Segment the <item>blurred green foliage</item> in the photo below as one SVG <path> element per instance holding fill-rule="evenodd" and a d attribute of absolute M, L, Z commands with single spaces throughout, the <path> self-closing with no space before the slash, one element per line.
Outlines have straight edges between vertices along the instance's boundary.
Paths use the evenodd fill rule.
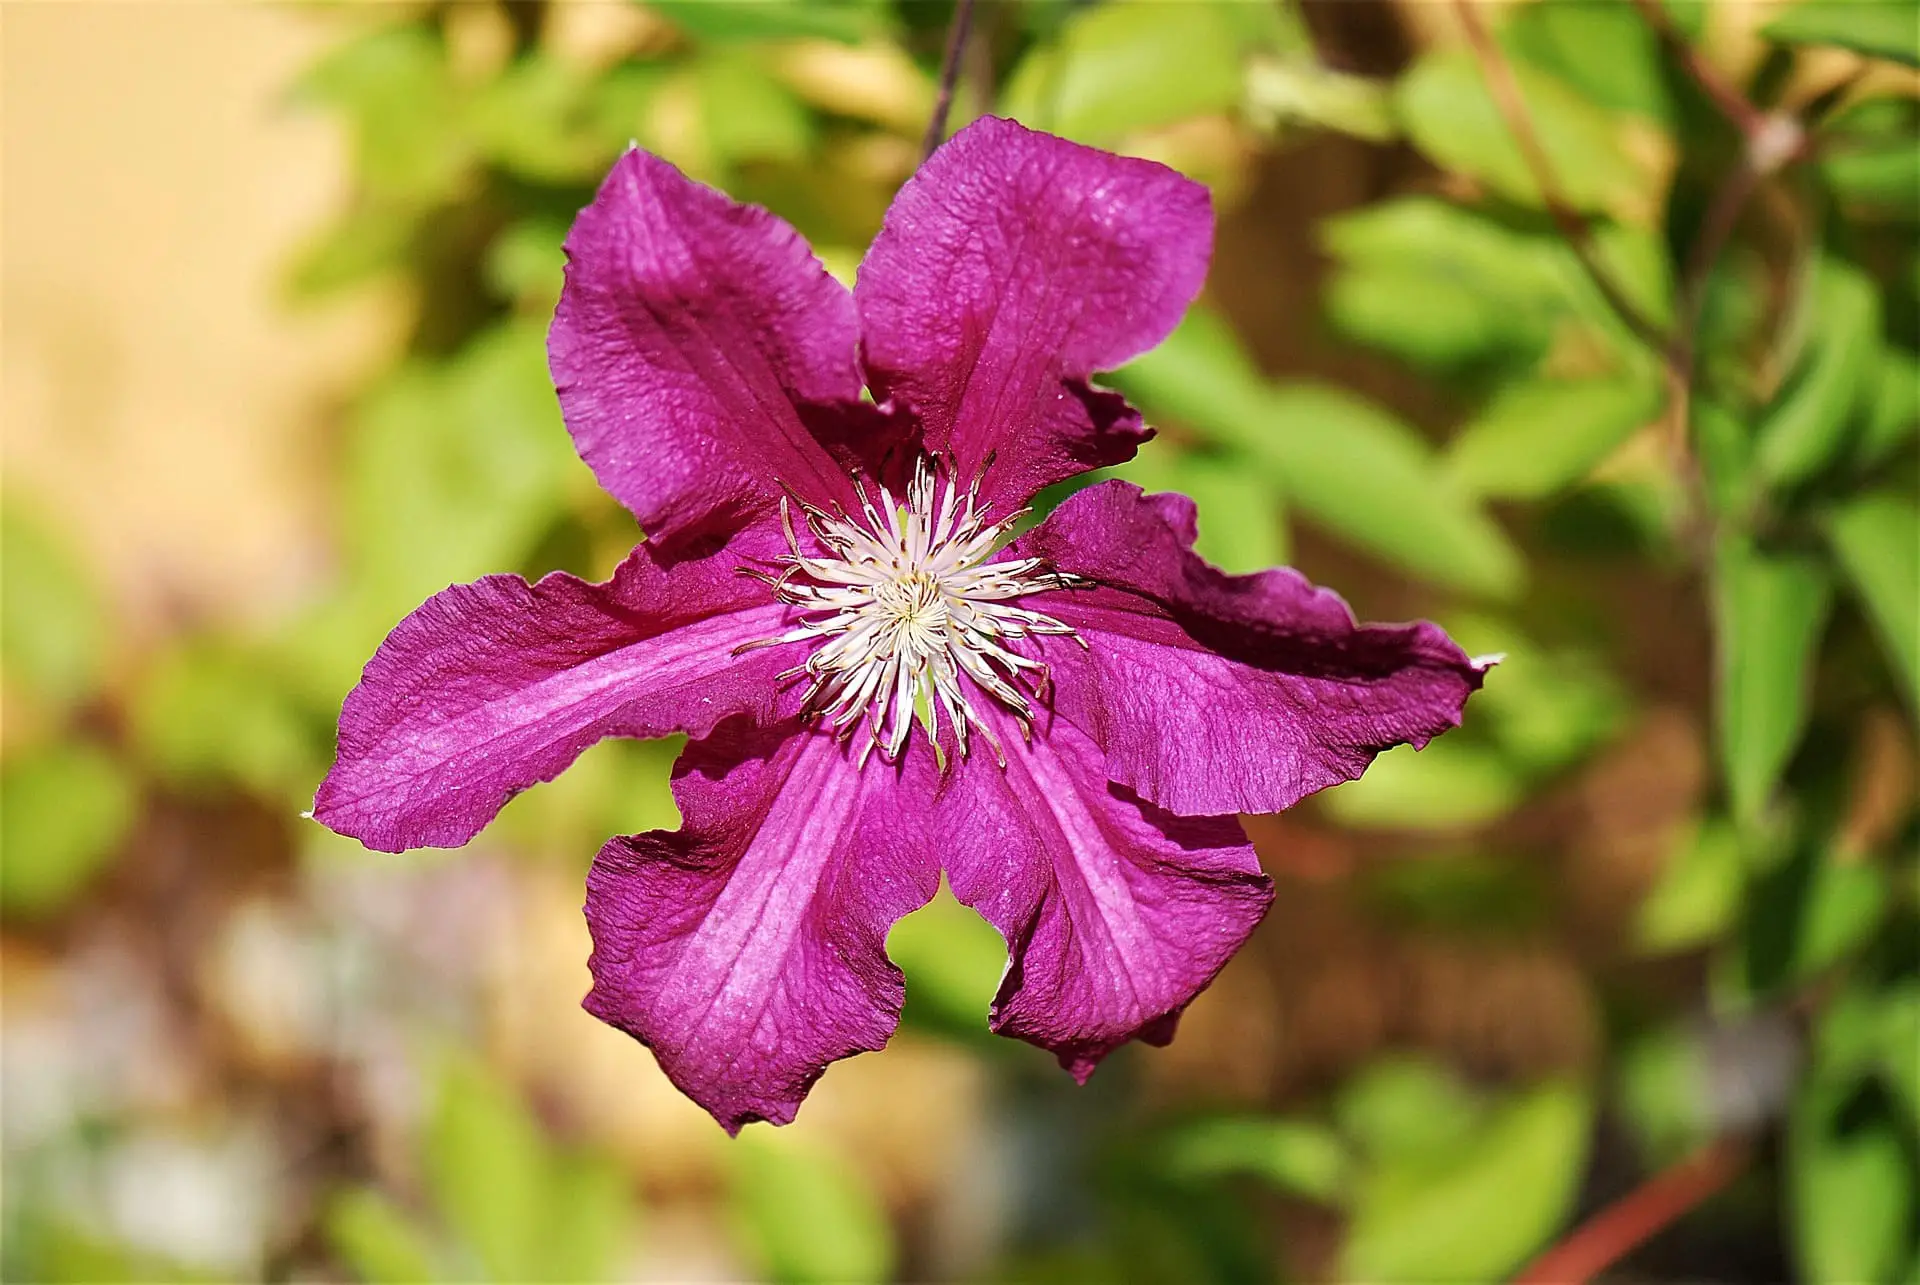
<path fill-rule="evenodd" d="M 1117 474 L 1198 501 L 1201 552 L 1231 572 L 1300 557 L 1372 607 L 1436 615 L 1475 653 L 1505 653 L 1462 728 L 1419 753 L 1398 749 L 1309 809 L 1314 822 L 1422 856 L 1369 882 L 1380 913 L 1409 932 L 1540 934 L 1559 904 L 1534 872 L 1596 766 L 1653 713 L 1677 708 L 1712 740 L 1715 770 L 1660 845 L 1647 887 L 1582 977 L 1607 1017 L 1591 1063 L 1529 1083 L 1488 1083 L 1429 1058 L 1379 1057 L 1285 1103 L 1107 1105 L 1064 1148 L 1101 1171 L 1084 1196 L 1102 1210 L 1012 1237 L 983 1279 L 1253 1279 L 1277 1276 L 1268 1212 L 1289 1201 L 1339 1219 L 1324 1273 L 1366 1280 L 1500 1280 L 1624 1184 L 1595 1138 L 1621 1136 L 1640 1175 L 1727 1131 L 1761 1135 L 1761 1209 L 1803 1280 L 1911 1281 L 1920 1270 L 1920 884 L 1911 746 L 1920 693 L 1919 100 L 1881 65 L 1920 63 L 1920 26 L 1907 3 L 1798 3 L 1770 11 L 1762 60 L 1740 88 L 1764 112 L 1793 113 L 1812 142 L 1762 187 L 1705 267 L 1696 262 L 1713 196 L 1743 159 L 1741 139 L 1635 5 L 1538 0 L 1502 11 L 1494 36 L 1593 260 L 1649 323 L 1692 341 L 1691 387 L 1619 317 L 1547 210 L 1547 195 L 1468 45 L 1442 37 L 1367 75 L 1326 59 L 1298 10 L 1278 3 L 984 2 L 960 111 L 990 107 L 1080 140 L 1163 159 L 1214 185 L 1227 219 L 1254 226 L 1279 207 L 1248 180 L 1329 139 L 1363 157 L 1400 156 L 1401 179 L 1313 225 L 1322 281 L 1273 281 L 1372 392 L 1323 374 L 1278 376 L 1245 325 L 1246 283 L 1218 281 L 1170 340 L 1111 378 L 1164 434 Z M 7 503 L 0 644 L 12 720 L 0 777 L 0 907 L 12 927 L 72 914 L 128 844 L 148 793 L 252 796 L 289 824 L 326 763 L 337 704 L 387 628 L 435 589 L 494 571 L 606 573 L 638 536 L 567 449 L 542 349 L 569 220 L 630 141 L 793 221 L 844 278 L 915 159 L 950 6 L 894 0 L 649 0 L 623 40 L 586 56 L 549 37 L 558 5 L 440 6 L 348 14 L 353 32 L 291 94 L 342 123 L 353 145 L 353 201 L 288 272 L 288 297 L 306 307 L 380 279 L 416 301 L 408 344 L 346 410 L 330 462 L 339 560 L 332 591 L 278 631 L 207 627 L 136 656 L 50 517 Z M 645 1226 L 631 1176 L 609 1154 L 561 1141 L 502 1070 L 449 1052 L 412 1140 L 419 1182 L 407 1192 L 350 1182 L 326 1194 L 323 1242 L 337 1264 L 365 1281 L 617 1279 Z M 814 1141 L 752 1132 L 732 1147 L 724 1186 L 742 1261 L 780 1282 L 882 1281 L 913 1261 L 868 1172 Z M 908 975 L 908 1026 L 979 1051 L 1007 1100 L 1040 1092 L 981 1022 L 1005 956 L 996 935 L 946 896 L 899 925 L 888 947 Z M 674 824 L 666 745 L 607 746 L 510 808 L 496 830 L 523 850 L 581 863 L 606 834 Z M 153 1279 L 177 1270 L 10 1203 L 9 1277 Z M 1751 1055 L 1752 1087 L 1715 1051 L 1749 1027 L 1790 1030 L 1786 1057 Z M 1679 39 L 1713 43 L 1725 14 L 1669 3 Z M 1836 48 L 1866 56 L 1858 78 L 1821 70 Z M 1866 734 L 1877 717 L 1900 726 L 1893 752 Z M 1698 1216 L 1754 1223 L 1728 1200 Z"/>

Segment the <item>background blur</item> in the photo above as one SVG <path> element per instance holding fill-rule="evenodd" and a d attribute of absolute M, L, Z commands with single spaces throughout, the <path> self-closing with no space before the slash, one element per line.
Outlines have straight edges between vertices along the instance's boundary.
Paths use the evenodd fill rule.
<path fill-rule="evenodd" d="M 373 855 L 298 818 L 328 762 L 338 704 L 383 633 L 431 591 L 498 569 L 608 574 L 638 534 L 570 452 L 543 364 L 565 226 L 629 138 L 796 223 L 846 278 L 919 152 L 951 6 L 929 0 L 557 2 L 353 6 L 8 4 L 0 12 L 4 130 L 4 742 L 0 765 L 0 1104 L 5 1133 L 0 1269 L 8 1280 L 1472 1281 L 1509 1277 L 1594 1212 L 1674 1165 L 1639 1233 L 1610 1232 L 1616 1280 L 1920 1281 L 1920 877 L 1915 800 L 1920 292 L 1920 20 L 1908 4 L 1451 3 L 982 0 L 952 123 L 989 108 L 1091 143 L 1161 159 L 1212 185 L 1222 221 L 1204 303 L 1173 341 L 1114 378 L 1164 431 L 1124 474 L 1200 501 L 1203 552 L 1234 571 L 1290 560 L 1374 619 L 1439 618 L 1473 652 L 1507 652 L 1459 732 L 1279 817 L 1248 822 L 1280 891 L 1266 924 L 1161 1050 L 1124 1049 L 1081 1091 L 1040 1051 L 984 1034 L 999 939 L 944 895 L 892 936 L 911 998 L 891 1047 L 835 1066 L 788 1130 L 753 1126 L 735 1143 L 668 1085 L 644 1050 L 587 1016 L 582 874 L 607 835 L 673 824 L 668 745 L 604 744 L 456 854 Z M 1621 299 L 1592 284 L 1510 127 L 1517 106 L 1550 166 L 1560 212 Z M 1760 139 L 1742 133 L 1774 109 L 1806 125 Z"/>

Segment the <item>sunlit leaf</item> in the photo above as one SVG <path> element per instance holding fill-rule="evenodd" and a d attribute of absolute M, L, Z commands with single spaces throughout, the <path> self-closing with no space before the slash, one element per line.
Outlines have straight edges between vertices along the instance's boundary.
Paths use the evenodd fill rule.
<path fill-rule="evenodd" d="M 1399 127 L 1393 113 L 1389 87 L 1383 82 L 1341 72 L 1308 57 L 1256 59 L 1250 63 L 1245 77 L 1244 108 L 1251 122 L 1267 130 L 1294 125 L 1328 129 L 1376 142 L 1385 142 L 1397 136 Z"/>
<path fill-rule="evenodd" d="M 1804 729 L 1811 692 L 1813 658 L 1831 606 L 1831 575 L 1823 563 L 1803 555 L 1769 552 L 1734 537 L 1724 539 L 1717 553 L 1712 596 L 1715 620 L 1717 703 L 1720 755 L 1736 816 L 1747 820 L 1760 814 Z"/>
<path fill-rule="evenodd" d="M 582 469 L 566 437 L 546 366 L 543 319 L 533 318 L 486 333 L 449 363 L 409 365 L 374 392 L 355 416 L 346 464 L 347 532 L 359 581 L 392 618 L 447 585 L 515 565 L 564 504 Z"/>
<path fill-rule="evenodd" d="M 1798 370 L 1763 419 L 1758 433 L 1755 463 L 1762 478 L 1777 486 L 1798 483 L 1840 457 L 1857 408 L 1868 406 L 1877 390 L 1880 309 L 1877 288 L 1860 270 L 1833 259 L 1823 260 L 1813 280 L 1808 342 Z"/>
<path fill-rule="evenodd" d="M 813 118 L 787 87 L 772 77 L 767 63 L 748 49 L 724 48 L 702 55 L 694 69 L 708 145 L 715 160 L 727 165 L 756 160 L 798 162 L 809 152 L 814 136 Z"/>
<path fill-rule="evenodd" d="M 599 1154 L 556 1155 L 548 1165 L 541 1209 L 543 1224 L 535 1253 L 534 1272 L 528 1279 L 562 1285 L 624 1280 L 626 1264 L 622 1260 L 630 1234 L 633 1204 L 627 1175 L 615 1161 Z"/>
<path fill-rule="evenodd" d="M 1451 1071 L 1433 1062 L 1411 1058 L 1388 1058 L 1367 1064 L 1346 1083 L 1333 1104 L 1338 1127 L 1371 1159 L 1418 1160 L 1442 1156 L 1457 1149 L 1479 1127 L 1485 1106 Z"/>
<path fill-rule="evenodd" d="M 1571 1083 L 1547 1083 L 1500 1105 L 1456 1148 L 1422 1161 L 1383 1162 L 1361 1178 L 1341 1259 L 1342 1277 L 1359 1280 L 1494 1280 L 1505 1276 L 1544 1245 L 1572 1210 L 1584 1165 L 1592 1107 L 1588 1092 Z"/>
<path fill-rule="evenodd" d="M 295 797 L 310 792 L 324 765 L 324 748 L 295 696 L 261 656 L 214 642 L 194 642 L 164 652 L 136 690 L 131 712 L 134 739 L 144 760 L 161 775 L 179 784 L 238 783 L 265 794 L 290 791 Z"/>
<path fill-rule="evenodd" d="M 1604 0 L 1553 0 L 1516 7 L 1500 34 L 1504 42 L 1529 64 L 1562 80 L 1600 106 L 1638 115 L 1663 124 L 1671 122 L 1672 106 L 1663 73 L 1657 34 L 1630 5 Z"/>
<path fill-rule="evenodd" d="M 1447 463 L 1450 476 L 1467 491 L 1485 495 L 1537 500 L 1576 482 L 1655 415 L 1662 401 L 1660 385 L 1650 380 L 1603 378 L 1576 380 L 1542 379 L 1506 384 L 1487 407 L 1456 436 L 1449 448 Z"/>
<path fill-rule="evenodd" d="M 1000 111 L 1041 129 L 1092 144 L 1111 143 L 1133 131 L 1174 123 L 1196 115 L 1229 110 L 1239 104 L 1242 92 L 1242 50 L 1240 34 L 1224 10 L 1233 6 L 1211 3 L 1166 4 L 1148 3 L 1087 6 L 1074 11 L 1053 43 L 1036 46 L 1014 71 L 1001 100 Z"/>
<path fill-rule="evenodd" d="M 1496 751 L 1470 742 L 1440 738 L 1418 752 L 1405 745 L 1379 755 L 1362 778 L 1335 787 L 1321 795 L 1321 804 L 1334 819 L 1355 827 L 1397 829 L 1451 829 L 1476 827 L 1501 817 L 1518 805 L 1524 795 L 1524 782 Z"/>
<path fill-rule="evenodd" d="M 1168 341 L 1112 378 L 1154 420 L 1176 420 L 1271 474 L 1294 510 L 1353 543 L 1423 578 L 1491 595 L 1513 593 L 1523 576 L 1518 556 L 1499 527 L 1467 497 L 1446 482 L 1430 449 L 1413 431 L 1383 410 L 1335 388 L 1308 384 L 1271 385 L 1258 378 L 1223 322 L 1195 309 Z"/>
<path fill-rule="evenodd" d="M 1884 350 L 1872 405 L 1855 444 L 1855 458 L 1861 465 L 1870 466 L 1879 463 L 1920 432 L 1920 355 L 1906 348 L 1890 347 Z"/>
<path fill-rule="evenodd" d="M 1746 877 L 1738 833 L 1728 824 L 1704 820 L 1692 827 L 1670 856 L 1658 882 L 1639 907 L 1634 926 L 1634 938 L 1641 949 L 1650 953 L 1666 953 L 1699 947 L 1722 935 L 1737 914 Z"/>
<path fill-rule="evenodd" d="M 477 1254 L 488 1275 L 497 1282 L 538 1280 L 544 1239 L 551 1230 L 541 1212 L 546 1189 L 547 1146 L 537 1123 L 513 1089 L 486 1066 L 468 1056 L 449 1054 L 445 1060 L 423 1146 L 425 1175 L 436 1206 L 450 1230 Z"/>
<path fill-rule="evenodd" d="M 1891 669 L 1903 683 L 1910 700 L 1920 704 L 1920 509 L 1911 496 L 1883 491 L 1851 500 L 1833 510 L 1825 526 L 1838 562 L 1882 642 Z"/>
<path fill-rule="evenodd" d="M 697 39 L 719 43 L 809 37 L 856 43 L 883 29 L 884 6 L 864 0 L 646 0 L 648 6 Z"/>
<path fill-rule="evenodd" d="M 0 899 L 0 908 L 9 916 L 31 917 L 55 912 L 70 902 L 119 849 L 135 817 L 138 789 L 119 762 L 103 750 L 78 742 L 42 747 L 17 756 L 0 767 Z"/>
<path fill-rule="evenodd" d="M 580 71 L 562 60 L 533 53 L 518 60 L 474 97 L 468 116 L 472 135 L 485 157 L 511 173 L 538 183 L 597 179 L 626 141 L 595 132 L 603 105 L 594 97 L 592 84 Z"/>
<path fill-rule="evenodd" d="M 1200 516 L 1196 552 L 1214 566 L 1236 574 L 1259 571 L 1285 563 L 1287 553 L 1280 492 L 1268 475 L 1222 457 L 1191 453 L 1176 461 L 1172 487 L 1195 501 Z"/>
<path fill-rule="evenodd" d="M 1619 681 L 1593 655 L 1576 649 L 1545 647 L 1527 636 L 1512 621 L 1458 615 L 1445 621 L 1451 634 L 1470 655 L 1503 654 L 1501 662 L 1471 705 L 1476 723 L 1486 727 L 1502 751 L 1531 775 L 1548 775 L 1574 765 L 1605 742 L 1625 723 L 1631 707 Z"/>
<path fill-rule="evenodd" d="M 887 954 L 906 974 L 909 1017 L 931 1019 L 935 1025 L 951 1030 L 972 1031 L 982 1026 L 1007 964 L 1007 947 L 997 931 L 975 912 L 958 902 L 944 882 L 933 901 L 897 921 L 887 937 Z"/>
<path fill-rule="evenodd" d="M 1761 28 L 1762 34 L 1780 43 L 1835 46 L 1866 55 L 1890 59 L 1911 66 L 1920 66 L 1920 25 L 1908 0 L 1801 0 L 1774 17 Z"/>
<path fill-rule="evenodd" d="M 436 1279 L 432 1242 L 413 1220 L 387 1197 L 369 1187 L 344 1191 L 329 1204 L 323 1220 L 328 1244 L 360 1280 L 371 1285 L 414 1285 Z"/>
<path fill-rule="evenodd" d="M 445 47 L 437 30 L 425 23 L 405 22 L 376 30 L 336 50 L 307 73 L 296 88 L 296 96 L 344 111 L 353 125 L 356 148 L 355 175 L 375 198 L 418 208 L 454 193 L 473 158 L 464 129 L 465 95 L 448 70 Z"/>
<path fill-rule="evenodd" d="M 1252 1176 L 1285 1191 L 1323 1201 L 1336 1200 L 1347 1180 L 1351 1160 L 1339 1137 L 1326 1126 L 1303 1120 L 1249 1117 L 1201 1120 L 1172 1130 L 1161 1152 L 1166 1172 L 1177 1177 Z"/>
<path fill-rule="evenodd" d="M 1529 205 L 1542 205 L 1540 190 L 1472 55 L 1463 49 L 1443 49 L 1428 54 L 1401 80 L 1396 92 L 1396 108 L 1406 134 L 1437 164 L 1484 181 L 1502 195 Z M 1628 210 L 1640 199 L 1645 181 L 1621 144 L 1619 125 L 1604 112 L 1550 76 L 1518 64 L 1515 74 L 1540 143 L 1556 167 L 1556 181 L 1564 198 L 1581 210 Z"/>
<path fill-rule="evenodd" d="M 888 1279 L 893 1262 L 892 1234 L 887 1218 L 860 1175 L 840 1157 L 787 1135 L 771 1136 L 758 1132 L 741 1136 L 734 1145 L 733 1186 L 735 1214 L 771 1279 L 786 1285 L 856 1285 Z"/>
<path fill-rule="evenodd" d="M 1820 1285 L 1856 1285 L 1860 1282 L 1891 1280 L 1913 1250 L 1916 1198 L 1913 1169 L 1894 1120 L 1855 1079 L 1815 1076 L 1803 1087 L 1792 1109 L 1787 1130 L 1786 1181 L 1792 1246 L 1802 1279 Z"/>
<path fill-rule="evenodd" d="M 29 519 L 18 501 L 11 497 L 0 507 L 0 661 L 10 682 L 36 699 L 62 704 L 88 694 L 99 682 L 106 641 L 106 623 L 99 594 L 85 568 L 48 529 Z"/>

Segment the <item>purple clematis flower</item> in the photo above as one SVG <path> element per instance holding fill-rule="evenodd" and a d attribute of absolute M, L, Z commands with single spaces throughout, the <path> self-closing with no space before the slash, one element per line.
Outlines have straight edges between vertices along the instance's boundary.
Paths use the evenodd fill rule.
<path fill-rule="evenodd" d="M 594 943 L 589 1010 L 648 1044 L 671 1079 L 731 1131 L 754 1119 L 786 1123 L 829 1062 L 884 1045 L 897 1022 L 904 983 L 884 951 L 890 925 L 934 896 L 940 873 L 1010 944 L 990 1026 L 1048 1049 L 1080 1080 L 1123 1041 L 1167 1042 L 1180 1013 L 1250 935 L 1273 895 L 1235 814 L 1271 812 L 1360 773 L 1378 751 L 1452 728 L 1482 673 L 1435 625 L 1357 626 L 1342 601 L 1287 569 L 1228 577 L 1196 557 L 1194 505 L 1113 480 L 1081 491 L 1011 544 L 1011 525 L 1039 489 L 1130 456 L 1150 432 L 1123 399 L 1088 382 L 1163 340 L 1203 284 L 1213 223 L 1205 190 L 1158 164 L 1109 155 L 989 117 L 956 134 L 900 191 L 850 293 L 828 275 L 795 230 L 764 210 L 737 204 L 638 149 L 623 157 L 573 228 L 549 355 L 568 429 L 600 482 L 635 514 L 648 537 L 605 584 L 496 575 L 437 594 L 394 629 L 343 706 L 337 762 L 316 796 L 317 819 L 380 850 L 465 843 L 519 790 L 554 776 L 599 737 L 690 735 L 674 781 L 684 827 L 611 840 L 594 861 L 585 905 Z"/>

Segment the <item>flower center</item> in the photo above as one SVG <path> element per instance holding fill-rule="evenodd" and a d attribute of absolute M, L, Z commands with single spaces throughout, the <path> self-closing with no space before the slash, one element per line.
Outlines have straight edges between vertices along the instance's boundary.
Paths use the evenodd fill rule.
<path fill-rule="evenodd" d="M 771 586 L 776 599 L 801 609 L 801 618 L 789 632 L 749 647 L 803 640 L 820 640 L 806 662 L 780 677 L 810 679 L 802 709 L 844 738 L 853 736 L 864 722 L 872 748 L 894 762 L 904 749 L 916 717 L 924 718 L 928 735 L 937 744 L 942 713 L 951 722 L 960 756 L 968 753 L 969 727 L 978 729 L 1004 764 L 1003 748 L 972 702 L 983 691 L 1031 729 L 1032 702 L 1046 690 L 1047 665 L 1015 650 L 1013 643 L 1038 635 L 1068 636 L 1084 643 L 1065 623 L 1010 603 L 1032 593 L 1085 585 L 1081 579 L 1049 570 L 1036 558 L 991 562 L 1021 511 L 992 522 L 974 487 L 961 493 L 951 479 L 937 484 L 932 466 L 923 459 L 902 503 L 881 487 L 877 507 L 858 481 L 859 516 L 800 504 L 808 529 L 825 551 L 820 557 L 802 553 L 787 500 L 780 509 L 790 551 L 778 575 L 748 571 Z"/>

